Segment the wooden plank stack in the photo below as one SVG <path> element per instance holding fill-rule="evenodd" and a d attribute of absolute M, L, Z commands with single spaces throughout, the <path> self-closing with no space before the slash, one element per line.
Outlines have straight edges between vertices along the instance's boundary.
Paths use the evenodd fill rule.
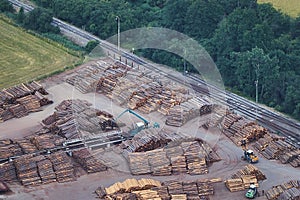
<path fill-rule="evenodd" d="M 156 149 L 158 150 L 153 150 L 148 152 L 148 161 L 151 168 L 152 174 L 153 175 L 160 176 L 164 176 L 171 175 L 171 171 L 172 167 L 171 168 L 170 162 L 166 155 L 166 152 L 162 149 Z"/>
<path fill-rule="evenodd" d="M 140 153 L 133 153 L 129 154 L 129 166 L 132 174 L 135 175 L 146 174 L 151 173 L 151 168 L 148 162 L 148 154 L 146 153 L 142 153 L 142 152 Z"/>
<path fill-rule="evenodd" d="M 13 143 L 11 140 L 8 144 L 4 144 L 0 145 L 0 158 L 3 159 L 8 158 L 12 156 L 18 156 L 23 154 L 23 152 L 21 148 L 17 143 Z"/>
<path fill-rule="evenodd" d="M 25 155 L 23 156 L 18 158 L 14 160 L 14 162 L 16 169 L 18 179 L 20 180 L 22 184 L 26 186 L 29 185 L 37 185 L 41 184 L 41 180 L 39 175 L 36 161 L 40 159 L 43 159 L 43 156 L 38 157 L 34 157 L 31 155 Z"/>
<path fill-rule="evenodd" d="M 141 199 L 145 200 L 152 199 L 162 200 L 179 199 L 190 199 L 194 200 L 203 199 L 209 199 L 209 196 L 214 194 L 214 186 L 213 188 L 214 179 L 208 180 L 208 179 L 203 180 L 187 181 L 168 181 L 161 184 L 160 182 L 150 179 L 143 179 L 139 180 L 133 179 L 128 179 L 123 182 L 118 182 L 105 189 L 102 187 L 97 188 L 96 192 L 99 198 L 104 199 L 104 198 L 109 199 Z M 135 194 L 135 197 L 130 197 L 129 194 Z M 214 180 L 220 182 L 219 178 Z M 143 182 L 143 184 L 140 183 Z"/>
<path fill-rule="evenodd" d="M 183 125 L 187 122 L 199 116 L 210 113 L 212 110 L 212 106 L 210 102 L 203 98 L 197 97 L 196 97 L 173 107 L 169 110 L 166 121 L 166 124 L 172 126 L 179 127 Z"/>
<path fill-rule="evenodd" d="M 22 84 L 0 91 L 0 122 L 6 121 L 15 117 L 20 118 L 28 115 L 28 113 L 33 112 L 42 111 L 41 106 L 49 104 L 54 103 L 42 95 L 49 94 L 45 90 L 38 82 L 32 82 L 27 84 Z"/>
<path fill-rule="evenodd" d="M 233 178 L 242 178 L 242 176 L 248 175 L 252 175 L 256 177 L 257 181 L 261 181 L 266 179 L 266 176 L 256 167 L 253 165 L 249 164 L 247 165 L 243 168 L 244 169 L 239 170 L 230 177 Z"/>
<path fill-rule="evenodd" d="M 56 180 L 56 175 L 53 169 L 53 167 L 52 162 L 48 159 L 44 158 L 46 159 L 37 162 L 38 172 L 41 178 L 42 183 L 45 184 L 46 184 L 57 181 Z"/>
<path fill-rule="evenodd" d="M 0 168 L 1 180 L 8 182 L 12 182 L 17 181 L 17 177 L 14 163 L 12 162 L 7 162 L 9 163 L 0 164 Z"/>
<path fill-rule="evenodd" d="M 21 148 L 24 153 L 25 154 L 32 153 L 37 151 L 37 148 L 33 143 L 32 144 L 30 140 L 26 139 L 18 139 L 20 140 L 16 140 L 16 142 Z"/>
<path fill-rule="evenodd" d="M 283 200 L 287 199 L 296 200 L 300 198 L 300 180 L 291 180 L 280 185 L 274 186 L 265 193 L 266 197 L 270 200 L 276 200 L 278 199 Z"/>
<path fill-rule="evenodd" d="M 3 194 L 10 191 L 9 187 L 7 185 L 4 181 L 0 180 L 0 194 Z"/>
<path fill-rule="evenodd" d="M 76 179 L 74 175 L 74 170 L 72 162 L 65 152 L 57 152 L 55 153 L 50 155 L 49 158 L 51 161 L 53 165 L 56 176 L 57 181 L 60 182 L 64 182 L 75 181 Z"/>
<path fill-rule="evenodd" d="M 225 184 L 227 188 L 228 188 L 230 192 L 233 192 L 245 190 L 242 179 L 240 178 L 235 178 L 233 179 L 229 179 L 225 181 Z"/>
<path fill-rule="evenodd" d="M 64 140 L 61 136 L 57 135 L 55 135 L 47 133 L 48 134 L 43 134 L 35 136 L 33 136 L 31 140 L 33 143 L 39 150 L 48 149 L 54 148 L 56 146 L 61 145 Z"/>
<path fill-rule="evenodd" d="M 79 162 L 84 169 L 89 173 L 92 173 L 99 172 L 107 170 L 107 168 L 102 162 L 97 159 L 90 153 L 88 149 L 83 149 L 79 150 L 73 151 L 73 156 L 77 162 Z"/>

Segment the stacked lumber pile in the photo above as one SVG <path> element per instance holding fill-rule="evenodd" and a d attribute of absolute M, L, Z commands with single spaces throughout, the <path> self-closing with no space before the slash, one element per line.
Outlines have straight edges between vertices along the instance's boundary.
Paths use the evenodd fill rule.
<path fill-rule="evenodd" d="M 252 121 L 250 121 L 239 116 L 235 114 L 231 113 L 228 112 L 224 119 L 222 123 L 223 127 L 223 131 L 222 132 L 233 141 L 236 145 L 240 145 L 241 140 L 246 139 L 247 143 L 258 140 L 258 139 L 263 137 L 266 134 L 268 134 L 268 130 Z"/>
<path fill-rule="evenodd" d="M 73 151 L 73 157 L 76 161 L 80 163 L 80 164 L 88 173 L 92 173 L 99 172 L 107 170 L 107 168 L 102 162 L 97 159 L 90 153 L 88 149 L 83 149 L 79 150 Z"/>
<path fill-rule="evenodd" d="M 26 139 L 20 139 L 15 141 L 21 148 L 24 154 L 27 154 L 32 153 L 37 151 L 37 148 L 33 143 L 32 144 L 30 140 Z"/>
<path fill-rule="evenodd" d="M 280 200 L 284 200 L 288 199 L 295 200 L 300 199 L 300 189 L 295 188 L 291 188 L 285 191 L 280 195 L 278 199 Z"/>
<path fill-rule="evenodd" d="M 24 83 L 7 89 L 3 89 L 0 93 L 0 121 L 2 122 L 14 118 L 14 117 L 19 118 L 26 116 L 28 113 L 33 112 L 42 111 L 41 106 L 47 105 L 54 102 L 52 102 L 42 95 L 46 95 L 48 94 L 45 90 L 39 83 L 35 82 L 30 82 L 32 83 L 24 84 Z"/>
<path fill-rule="evenodd" d="M 196 97 L 173 107 L 169 110 L 166 121 L 166 124 L 172 126 L 179 127 L 183 125 L 187 122 L 199 116 L 210 113 L 212 110 L 212 106 L 210 102 L 203 98 L 197 97 Z"/>
<path fill-rule="evenodd" d="M 17 180 L 16 170 L 15 169 L 15 164 L 14 166 L 13 162 L 10 162 L 6 163 L 0 164 L 0 168 L 1 180 L 8 182 L 12 182 Z"/>
<path fill-rule="evenodd" d="M 145 129 L 141 131 L 130 140 L 123 141 L 120 147 L 124 149 L 124 151 L 129 152 L 142 152 L 151 150 L 163 147 L 168 143 L 172 141 L 175 141 L 180 139 L 184 136 L 182 136 L 174 132 L 171 132 L 163 130 L 157 131 L 154 129 Z"/>
<path fill-rule="evenodd" d="M 300 165 L 300 159 L 299 161 L 300 154 L 300 150 L 294 147 L 285 141 L 284 138 L 280 138 L 275 135 L 267 134 L 262 138 L 261 138 L 252 145 L 252 147 L 258 151 L 262 155 L 266 158 L 269 159 L 276 159 L 281 161 L 281 163 L 285 164 L 289 163 L 294 167 L 299 167 Z"/>
<path fill-rule="evenodd" d="M 266 176 L 256 167 L 253 165 L 249 164 L 247 165 L 242 169 L 238 171 L 230 177 L 234 179 L 235 178 L 242 178 L 242 176 L 249 175 L 255 176 L 257 180 L 257 181 L 261 181 L 266 179 Z"/>
<path fill-rule="evenodd" d="M 278 200 L 283 200 L 287 199 L 296 200 L 300 198 L 300 180 L 291 180 L 280 185 L 274 186 L 265 193 L 266 197 L 270 200 L 275 200 L 280 199 Z"/>
<path fill-rule="evenodd" d="M 0 159 L 3 159 L 8 158 L 14 156 L 18 156 L 23 154 L 23 152 L 21 148 L 17 143 L 13 143 L 13 141 L 9 140 L 5 140 L 8 142 L 4 143 L 0 143 Z"/>
<path fill-rule="evenodd" d="M 57 181 L 56 180 L 56 175 L 53 169 L 53 167 L 52 163 L 49 159 L 45 158 L 46 159 L 37 162 L 38 172 L 40 176 L 41 180 L 43 184 L 46 184 Z"/>
<path fill-rule="evenodd" d="M 38 96 L 34 95 L 29 95 L 24 97 L 23 97 L 16 100 L 16 102 L 24 106 L 27 111 L 30 112 L 35 112 L 43 110 L 41 108 L 40 100 Z"/>
<path fill-rule="evenodd" d="M 107 188 L 99 187 L 97 188 L 96 193 L 100 199 L 105 199 L 103 198 L 112 199 L 139 199 L 143 200 L 154 199 L 168 200 L 173 199 L 209 199 L 209 195 L 213 195 L 214 193 L 213 183 L 222 181 L 219 179 L 187 181 L 168 181 L 161 184 L 160 182 L 150 179 L 143 179 L 139 180 L 133 179 L 128 179 L 122 183 L 118 182 L 114 184 Z M 129 194 L 134 194 L 133 196 Z"/>
<path fill-rule="evenodd" d="M 160 176 L 164 176 L 171 175 L 171 171 L 172 167 L 171 168 L 170 162 L 166 155 L 166 152 L 162 149 L 156 149 L 158 150 L 153 150 L 148 152 L 148 161 L 151 168 L 152 174 L 153 175 Z"/>
<path fill-rule="evenodd" d="M 103 133 L 99 124 L 101 117 L 108 114 L 112 117 L 112 115 L 104 111 L 99 110 L 91 107 L 93 105 L 86 100 L 74 99 L 72 100 L 66 100 L 62 101 L 59 105 L 55 107 L 55 112 L 43 120 L 42 121 L 43 127 L 53 134 L 57 134 L 65 138 L 70 139 L 81 137 L 88 136 L 100 133 Z"/>
<path fill-rule="evenodd" d="M 206 158 L 205 160 L 206 153 L 200 145 L 198 141 L 193 141 L 195 142 L 183 142 L 181 145 L 184 152 L 184 155 L 186 159 L 187 167 L 187 172 L 192 175 L 196 175 L 209 173 L 208 172 L 208 168 L 206 164 Z"/>
<path fill-rule="evenodd" d="M 18 179 L 20 180 L 22 184 L 26 186 L 29 185 L 38 185 L 42 182 L 41 181 L 39 174 L 38 175 L 37 161 L 40 160 L 44 159 L 44 157 L 42 156 L 33 157 L 32 155 L 24 155 L 14 160 L 14 162 L 16 169 Z"/>
<path fill-rule="evenodd" d="M 139 152 L 141 153 L 132 153 L 128 155 L 129 161 L 129 166 L 132 174 L 135 175 L 146 174 L 151 173 L 151 168 L 148 161 L 148 154 L 143 152 Z"/>
<path fill-rule="evenodd" d="M 207 163 L 219 160 L 211 156 L 211 148 L 206 143 L 197 141 L 193 141 L 191 142 L 177 142 L 171 145 L 168 145 L 162 149 L 153 150 L 141 153 L 140 152 L 132 153 L 128 153 L 129 160 L 128 158 L 129 164 L 132 174 L 138 175 L 139 174 L 143 174 L 152 173 L 152 175 L 171 175 L 171 173 L 177 174 L 182 173 L 188 173 L 192 175 L 204 174 L 208 173 L 208 168 Z"/>
<path fill-rule="evenodd" d="M 48 134 L 43 134 L 35 136 L 33 136 L 31 140 L 33 144 L 37 147 L 37 149 L 41 150 L 54 148 L 56 146 L 60 145 L 64 142 L 64 138 L 58 135 L 55 135 L 47 133 Z"/>
<path fill-rule="evenodd" d="M 230 192 L 233 192 L 245 190 L 242 179 L 240 178 L 235 178 L 233 179 L 229 179 L 225 181 L 225 184 L 227 188 L 228 188 Z"/>
<path fill-rule="evenodd" d="M 130 192 L 134 190 L 140 190 L 149 189 L 155 187 L 160 187 L 161 185 L 162 184 L 158 181 L 151 179 L 142 179 L 138 180 L 134 179 L 129 179 L 122 182 L 118 182 L 105 189 L 105 193 L 108 195 L 113 195 L 111 194 L 119 193 Z"/>
<path fill-rule="evenodd" d="M 65 152 L 57 152 L 55 153 L 50 155 L 49 158 L 51 161 L 53 165 L 55 174 L 56 174 L 56 178 L 58 182 L 64 182 L 75 181 L 76 179 L 74 175 L 74 168 L 72 162 L 72 160 L 67 155 Z"/>

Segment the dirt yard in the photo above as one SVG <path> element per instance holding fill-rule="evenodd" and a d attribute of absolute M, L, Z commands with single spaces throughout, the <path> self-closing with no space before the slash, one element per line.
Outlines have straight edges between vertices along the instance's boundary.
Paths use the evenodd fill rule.
<path fill-rule="evenodd" d="M 52 200 L 57 199 L 72 200 L 95 199 L 96 195 L 94 192 L 99 185 L 108 186 L 116 182 L 124 180 L 131 177 L 138 178 L 146 177 L 162 181 L 171 180 L 189 180 L 209 178 L 221 178 L 224 180 L 228 178 L 235 172 L 248 164 L 241 160 L 242 150 L 231 142 L 228 138 L 221 134 L 219 128 L 212 128 L 208 130 L 199 127 L 205 122 L 207 116 L 205 116 L 191 121 L 179 128 L 171 128 L 176 132 L 184 134 L 188 136 L 198 137 L 208 142 L 223 160 L 214 163 L 209 168 L 209 173 L 205 175 L 201 175 L 191 176 L 186 174 L 182 175 L 164 176 L 131 176 L 126 160 L 118 152 L 114 152 L 114 146 L 104 150 L 95 151 L 94 154 L 100 156 L 105 160 L 110 162 L 110 169 L 104 172 L 81 176 L 77 181 L 66 183 L 54 183 L 33 187 L 24 187 L 18 184 L 9 185 L 12 191 L 11 195 L 0 195 L 0 199 L 11 200 Z M 41 120 L 53 113 L 55 106 L 65 99 L 84 99 L 93 104 L 95 108 L 107 111 L 111 113 L 115 116 L 122 112 L 125 108 L 117 105 L 110 99 L 102 94 L 94 93 L 83 94 L 76 90 L 70 85 L 62 81 L 65 74 L 61 74 L 47 80 L 42 83 L 49 93 L 49 99 L 53 100 L 54 104 L 47 106 L 44 110 L 19 119 L 13 119 L 0 124 L 0 139 L 9 138 L 21 138 L 30 134 L 35 130 L 39 128 Z M 299 173 L 299 169 L 293 168 L 289 165 L 285 165 L 281 164 L 277 161 L 269 161 L 260 156 L 260 161 L 256 165 L 266 176 L 268 179 L 260 183 L 259 191 L 270 189 L 273 185 L 277 185 L 294 178 Z M 237 200 L 246 199 L 244 196 L 246 191 L 230 193 L 223 182 L 215 184 L 215 194 L 210 198 L 214 200 Z M 163 124 L 166 117 L 156 112 L 144 116 L 149 120 L 158 122 L 163 126 L 167 126 Z M 129 116 L 124 115 L 123 121 L 132 123 L 133 119 Z M 171 73 L 171 69 L 165 69 L 165 73 Z M 264 197 L 259 197 L 256 199 L 267 199 Z"/>

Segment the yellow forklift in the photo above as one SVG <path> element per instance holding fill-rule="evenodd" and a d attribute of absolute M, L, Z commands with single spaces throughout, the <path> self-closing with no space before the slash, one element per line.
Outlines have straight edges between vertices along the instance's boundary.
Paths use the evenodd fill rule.
<path fill-rule="evenodd" d="M 250 163 L 257 163 L 259 161 L 258 156 L 254 154 L 253 150 L 251 150 L 247 148 L 247 144 L 246 139 L 244 139 L 241 141 L 241 145 L 244 152 L 244 156 L 243 154 L 242 159 L 248 161 Z"/>

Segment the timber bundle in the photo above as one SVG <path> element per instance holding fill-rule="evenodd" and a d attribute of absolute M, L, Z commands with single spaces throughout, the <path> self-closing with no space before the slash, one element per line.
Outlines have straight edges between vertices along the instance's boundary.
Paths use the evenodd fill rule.
<path fill-rule="evenodd" d="M 99 124 L 102 115 L 108 115 L 108 113 L 91 107 L 92 104 L 85 100 L 75 99 L 73 100 L 66 100 L 62 101 L 59 105 L 55 107 L 55 112 L 43 120 L 42 119 L 42 123 L 46 132 L 50 132 L 54 134 L 57 134 L 65 138 L 69 139 L 81 137 L 86 136 L 93 134 L 101 133 L 103 132 Z"/>
<path fill-rule="evenodd" d="M 99 60 L 94 63 L 84 67 L 83 69 L 79 69 L 76 73 L 66 78 L 66 82 L 72 85 L 82 93 L 94 92 L 100 90 L 107 93 L 111 91 L 116 85 L 117 78 L 124 76 L 128 70 L 128 67 L 119 62 L 111 63 L 112 62 L 107 62 L 103 60 Z"/>
<path fill-rule="evenodd" d="M 268 134 L 268 130 L 265 128 L 252 121 L 245 119 L 238 115 L 232 113 L 228 113 L 224 118 L 223 123 L 223 133 L 233 141 L 236 145 L 240 145 L 241 140 L 246 139 L 247 143 L 258 140 L 258 139 L 263 137 L 266 134 Z"/>
<path fill-rule="evenodd" d="M 209 196 L 214 194 L 214 190 L 213 183 L 220 182 L 222 179 L 218 179 L 187 181 L 169 181 L 161 183 L 152 179 L 142 179 L 138 180 L 134 179 L 128 179 L 123 182 L 118 182 L 106 188 L 100 187 L 95 191 L 99 198 L 104 199 L 119 199 L 142 200 L 155 199 L 159 200 L 182 199 L 195 199 L 193 200 L 202 199 L 209 199 Z"/>
<path fill-rule="evenodd" d="M 3 194 L 10 191 L 10 190 L 6 183 L 5 182 L 0 180 L 0 194 Z"/>
<path fill-rule="evenodd" d="M 187 101 L 175 106 L 170 109 L 167 115 L 166 124 L 171 126 L 180 127 L 190 120 L 202 115 L 206 114 L 211 113 L 212 109 L 212 105 L 207 99 L 198 97 L 196 97 Z"/>
<path fill-rule="evenodd" d="M 183 136 L 171 131 L 164 129 L 158 131 L 154 129 L 144 129 L 137 134 L 130 140 L 126 140 L 121 143 L 119 147 L 123 149 L 123 154 L 126 158 L 128 154 L 128 153 L 137 152 L 142 152 L 152 150 L 163 147 L 172 141 L 177 141 L 183 139 Z"/>
<path fill-rule="evenodd" d="M 76 180 L 74 174 L 74 167 L 71 158 L 67 156 L 65 152 L 57 152 L 50 155 L 45 156 L 41 155 L 37 156 L 33 156 L 33 154 L 24 155 L 17 158 L 12 162 L 5 163 L 0 165 L 0 171 L 5 170 L 4 176 L 6 181 L 14 181 L 18 180 L 25 186 L 31 185 L 32 186 L 42 184 L 46 184 L 57 181 L 62 182 L 72 181 Z"/>
<path fill-rule="evenodd" d="M 19 85 L 0 91 L 0 122 L 2 122 L 14 118 L 21 118 L 29 114 L 27 113 L 41 111 L 41 107 L 49 104 L 54 103 L 44 96 L 48 94 L 44 88 L 37 82 L 34 81 L 30 83 L 23 83 Z"/>
<path fill-rule="evenodd" d="M 296 200 L 300 199 L 300 180 L 291 180 L 280 185 L 274 186 L 265 193 L 265 194 L 268 199 L 269 200 L 285 200 L 287 199 L 292 200 Z"/>
<path fill-rule="evenodd" d="M 294 167 L 300 167 L 300 150 L 286 142 L 284 138 L 271 133 L 265 128 L 256 124 L 255 122 L 249 121 L 245 119 L 238 115 L 232 113 L 228 113 L 225 117 L 223 121 L 223 133 L 233 141 L 237 146 L 241 145 L 241 140 L 245 138 L 247 143 L 252 143 L 252 147 L 256 150 L 267 159 L 275 159 L 279 160 L 284 164 L 290 163 L 289 164 Z"/>
<path fill-rule="evenodd" d="M 132 174 L 136 175 L 152 173 L 150 174 L 157 176 L 169 175 L 173 174 L 186 173 L 193 175 L 204 174 L 208 173 L 208 168 L 207 164 L 216 161 L 220 160 L 218 156 L 205 142 L 201 141 L 191 141 L 178 143 L 177 141 L 176 145 L 168 145 L 162 149 L 158 149 L 145 152 L 128 153 L 128 157 L 130 169 Z"/>
<path fill-rule="evenodd" d="M 107 170 L 107 168 L 103 163 L 98 160 L 90 153 L 88 149 L 84 148 L 86 149 L 84 149 L 73 151 L 73 157 L 88 173 L 92 173 L 99 172 Z"/>
<path fill-rule="evenodd" d="M 259 187 L 258 182 L 266 179 L 265 175 L 256 167 L 250 164 L 233 174 L 230 179 L 226 180 L 225 183 L 226 186 L 231 192 L 242 191 L 249 188 L 250 184 L 254 184 L 257 187 Z"/>

